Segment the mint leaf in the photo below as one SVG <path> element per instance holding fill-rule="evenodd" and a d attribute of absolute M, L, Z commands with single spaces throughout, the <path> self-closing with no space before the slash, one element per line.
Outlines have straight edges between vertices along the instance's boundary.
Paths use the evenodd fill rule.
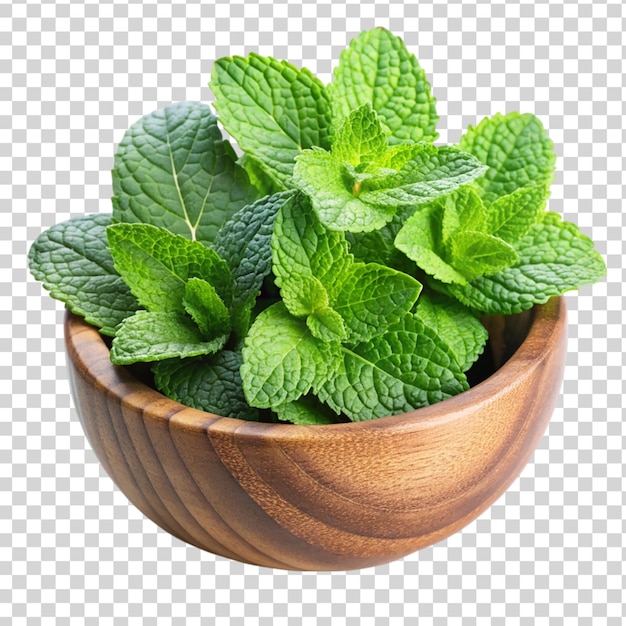
<path fill-rule="evenodd" d="M 113 216 L 116 221 L 146 223 L 161 227 L 192 240 L 210 244 L 225 221 L 243 206 L 253 201 L 257 194 L 244 170 L 237 165 L 230 145 L 223 140 L 217 125 L 217 120 L 207 105 L 181 101 L 142 118 L 130 127 L 121 141 L 115 158 L 113 174 Z"/>
<path fill-rule="evenodd" d="M 443 224 L 443 213 L 441 205 L 437 203 L 433 203 L 417 210 L 403 225 L 395 238 L 394 245 L 410 259 L 414 261 L 421 269 L 443 283 L 457 283 L 462 285 L 467 282 L 465 276 L 444 259 L 446 251 L 442 236 Z"/>
<path fill-rule="evenodd" d="M 208 340 L 223 335 L 230 336 L 231 328 L 231 323 L 229 311 L 213 286 L 205 280 L 198 278 L 190 278 L 185 285 L 183 301 L 184 309 L 191 317 L 198 327 L 203 336 Z"/>
<path fill-rule="evenodd" d="M 453 193 L 434 201 L 443 213 L 441 228 L 442 239 L 447 240 L 456 232 L 460 230 L 467 230 L 493 233 L 486 228 L 487 212 L 480 198 L 472 188 L 473 187 L 469 185 L 459 189 Z"/>
<path fill-rule="evenodd" d="M 251 183 L 258 191 L 259 196 L 264 196 L 273 195 L 284 190 L 283 185 L 278 182 L 269 175 L 263 168 L 262 164 L 248 154 L 244 154 L 236 161 L 247 173 Z"/>
<path fill-rule="evenodd" d="M 387 151 L 387 138 L 384 132 L 377 114 L 372 110 L 370 105 L 364 105 L 351 112 L 334 139 L 332 147 L 332 154 L 338 160 L 353 166 L 366 165 L 377 162 L 381 155 Z"/>
<path fill-rule="evenodd" d="M 501 196 L 510 194 L 519 188 L 539 184 L 550 184 L 553 180 L 556 157 L 552 143 L 538 118 L 531 114 L 522 114 L 516 112 L 506 115 L 497 114 L 492 117 L 485 118 L 475 127 L 470 126 L 458 143 L 461 149 L 474 155 L 483 163 L 490 167 L 482 178 L 476 181 L 477 188 L 485 204 L 489 205 Z"/>
<path fill-rule="evenodd" d="M 489 314 L 500 313 L 507 315 L 520 312 L 531 307 L 536 303 L 544 303 L 551 297 L 579 287 L 596 282 L 606 275 L 606 266 L 600 254 L 594 250 L 593 242 L 581 233 L 574 224 L 562 221 L 557 214 L 547 212 L 542 222 L 533 226 L 528 234 L 514 246 L 520 260 L 513 266 L 490 276 L 483 276 L 464 286 L 456 285 L 446 286 L 449 293 L 468 306 Z"/>
<path fill-rule="evenodd" d="M 449 242 L 451 264 L 455 267 L 469 280 L 485 274 L 493 274 L 514 264 L 517 260 L 517 255 L 513 247 L 495 236 L 472 230 L 459 230 L 450 237 Z"/>
<path fill-rule="evenodd" d="M 344 274 L 340 282 L 333 286 L 331 293 L 331 306 L 343 318 L 348 334 L 348 341 L 353 342 L 366 341 L 385 330 L 389 326 L 394 324 L 404 317 L 414 305 L 421 290 L 421 284 L 411 277 L 395 270 L 375 263 L 364 264 L 355 263 Z"/>
<path fill-rule="evenodd" d="M 35 278 L 41 281 L 52 297 L 62 301 L 72 312 L 85 318 L 87 322 L 99 328 L 103 334 L 113 336 L 118 324 L 139 308 L 139 304 L 115 269 L 106 240 L 106 227 L 111 224 L 111 215 L 88 215 L 57 224 L 40 234 L 29 250 L 29 268 Z"/>
<path fill-rule="evenodd" d="M 281 288 L 281 297 L 286 307 L 291 314 L 297 317 L 302 317 L 307 316 L 319 310 L 327 308 L 329 303 L 328 293 L 325 288 L 319 280 L 313 276 L 306 276 L 292 277 L 288 280 L 284 282 Z"/>
<path fill-rule="evenodd" d="M 178 357 L 182 358 L 215 353 L 223 347 L 227 339 L 225 335 L 207 341 L 195 324 L 185 315 L 175 312 L 157 312 L 139 311 L 132 316 L 125 319 L 118 328 L 111 349 L 111 361 L 118 365 L 126 365 L 138 362 L 158 361 Z"/>
<path fill-rule="evenodd" d="M 232 297 L 232 280 L 228 266 L 213 250 L 198 242 L 192 242 L 181 236 L 173 234 L 162 228 L 146 224 L 115 224 L 107 228 L 106 233 L 116 269 L 144 307 L 151 311 L 184 311 L 183 300 L 187 279 L 194 277 L 203 278 L 212 284 L 222 299 L 229 304 Z"/>
<path fill-rule="evenodd" d="M 434 403 L 457 394 L 468 388 L 466 380 L 450 347 L 439 339 L 434 331 L 414 315 L 407 315 L 399 323 L 367 342 L 351 347 L 341 346 L 342 359 L 339 369 L 322 384 L 318 397 L 338 413 L 343 412 L 353 421 L 363 421 L 407 411 Z"/>
<path fill-rule="evenodd" d="M 542 220 L 550 190 L 547 185 L 534 185 L 527 187 L 522 187 L 507 195 L 500 197 L 491 204 L 487 213 L 487 220 L 486 227 L 489 233 L 496 236 L 510 244 L 514 244 L 520 239 L 527 234 L 533 225 Z"/>
<path fill-rule="evenodd" d="M 159 390 L 172 399 L 185 405 L 217 415 L 255 421 L 259 420 L 259 411 L 249 406 L 244 398 L 239 371 L 242 362 L 241 353 L 228 350 L 223 350 L 218 353 L 207 357 L 172 359 L 155 363 L 152 366 L 156 386 Z"/>
<path fill-rule="evenodd" d="M 333 82 L 329 87 L 335 117 L 338 125 L 355 109 L 364 104 L 369 104 L 380 115 L 391 134 L 390 140 L 395 142 L 406 141 L 434 141 L 438 135 L 435 130 L 438 118 L 435 107 L 436 102 L 424 72 L 415 57 L 408 52 L 402 40 L 381 27 L 362 33 L 351 41 L 349 48 L 342 52 L 339 63 L 334 72 Z"/>
<path fill-rule="evenodd" d="M 475 313 L 456 300 L 437 293 L 423 293 L 420 297 L 416 309 L 415 314 L 425 325 L 429 327 L 452 349 L 463 372 L 467 371 L 482 353 L 488 338 L 488 332 L 479 320 Z"/>
<path fill-rule="evenodd" d="M 314 146 L 330 147 L 330 102 L 324 85 L 306 69 L 299 69 L 284 61 L 280 62 L 272 58 L 251 54 L 246 58 L 236 56 L 219 59 L 214 63 L 210 85 L 216 99 L 215 106 L 226 129 L 237 141 L 242 150 L 252 156 L 274 180 L 283 185 L 289 187 L 296 155 L 304 149 Z"/>
<path fill-rule="evenodd" d="M 261 289 L 264 279 L 271 272 L 272 253 L 270 244 L 276 216 L 281 207 L 293 198 L 293 192 L 289 191 L 261 198 L 255 202 L 242 208 L 226 222 L 219 232 L 215 241 L 214 248 L 220 257 L 226 261 L 230 268 L 234 285 L 234 302 L 244 302 L 252 295 L 256 296 Z"/>
<path fill-rule="evenodd" d="M 304 320 L 294 318 L 289 313 L 281 301 L 264 310 L 256 319 L 246 337 L 241 374 L 246 399 L 251 406 L 262 408 L 276 407 L 295 400 L 308 393 L 311 388 L 315 391 L 328 377 L 333 375 L 339 355 L 339 344 L 323 342 L 313 337 Z"/>
<path fill-rule="evenodd" d="M 332 341 L 337 341 L 341 342 L 347 340 L 348 334 L 342 316 L 330 307 L 326 307 L 315 311 L 309 314 L 306 320 L 306 323 L 313 336 L 323 341 L 331 342 Z"/>
<path fill-rule="evenodd" d="M 330 285 L 337 281 L 353 261 L 348 249 L 348 244 L 342 232 L 329 231 L 317 219 L 306 196 L 299 194 L 282 206 L 276 218 L 271 244 L 272 248 L 273 269 L 277 286 L 281 287 L 286 280 L 297 280 L 305 276 L 315 277 L 324 285 Z"/>
<path fill-rule="evenodd" d="M 297 158 L 293 176 L 294 185 L 310 197 L 313 206 L 321 222 L 328 228 L 334 230 L 356 232 L 367 232 L 381 228 L 391 220 L 396 210 L 395 206 L 369 205 L 356 196 L 357 190 L 342 162 L 330 153 L 320 149 L 306 150 Z"/>
<path fill-rule="evenodd" d="M 280 420 L 289 422 L 299 425 L 319 425 L 337 423 L 337 417 L 329 408 L 325 406 L 312 396 L 305 396 L 296 401 L 287 403 L 274 408 Z"/>
<path fill-rule="evenodd" d="M 363 182 L 359 196 L 362 201 L 370 205 L 390 207 L 412 206 L 430 201 L 474 180 L 486 171 L 486 167 L 472 155 L 450 146 L 436 147 L 430 144 L 423 143 L 412 146 L 411 155 L 397 172 L 384 177 L 371 178 Z M 401 153 L 406 160 L 407 151 L 405 150 Z"/>

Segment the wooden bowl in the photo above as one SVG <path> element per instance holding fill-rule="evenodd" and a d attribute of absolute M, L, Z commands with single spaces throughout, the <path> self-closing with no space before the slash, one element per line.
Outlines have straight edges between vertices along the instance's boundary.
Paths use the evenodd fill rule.
<path fill-rule="evenodd" d="M 348 570 L 390 562 L 443 539 L 468 524 L 492 504 L 518 476 L 544 433 L 560 390 L 566 351 L 566 308 L 563 298 L 553 298 L 547 304 L 535 307 L 529 315 L 512 316 L 490 325 L 491 343 L 499 354 L 515 352 L 494 374 L 462 394 L 432 406 L 372 421 L 321 426 L 258 423 L 217 416 L 177 404 L 136 379 L 127 369 L 110 364 L 108 347 L 95 329 L 68 312 L 65 333 L 73 397 L 86 436 L 107 473 L 135 506 L 162 528 L 186 542 L 222 556 L 267 567 L 303 570 Z"/>

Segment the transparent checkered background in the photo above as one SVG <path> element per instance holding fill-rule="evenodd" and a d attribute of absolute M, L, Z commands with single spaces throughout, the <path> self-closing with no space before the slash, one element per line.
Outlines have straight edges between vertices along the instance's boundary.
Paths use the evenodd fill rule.
<path fill-rule="evenodd" d="M 624 396 L 624 224 L 623 211 L 625 158 L 624 10 L 619 0 L 571 2 L 537 0 L 485 2 L 376 2 L 361 0 L 294 3 L 277 0 L 154 2 L 89 0 L 31 2 L 0 0 L 0 317 L 1 321 L 0 508 L 0 625 L 156 625 L 388 625 L 586 625 L 621 624 L 626 614 L 624 591 L 625 529 L 623 400 Z M 531 462 L 507 493 L 485 515 L 448 540 L 387 566 L 346 573 L 291 573 L 240 564 L 199 551 L 164 533 L 132 507 L 104 473 L 85 440 L 70 398 L 62 337 L 62 310 L 26 272 L 26 253 L 35 236 L 52 224 L 86 212 L 110 212 L 110 172 L 114 151 L 126 128 L 142 115 L 176 100 L 212 100 L 207 84 L 213 58 L 256 51 L 307 66 L 327 82 L 340 51 L 354 35 L 379 24 L 402 36 L 428 73 L 438 100 L 442 143 L 456 141 L 463 128 L 486 115 L 514 110 L 534 112 L 542 119 L 557 147 L 558 172 L 550 207 L 575 222 L 596 241 L 610 268 L 607 281 L 569 296 L 570 343 L 563 392 L 547 432 Z"/>

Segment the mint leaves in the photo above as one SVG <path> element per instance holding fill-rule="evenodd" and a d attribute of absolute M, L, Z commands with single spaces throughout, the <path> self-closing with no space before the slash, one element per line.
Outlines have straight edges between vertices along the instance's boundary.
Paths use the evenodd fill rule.
<path fill-rule="evenodd" d="M 488 344 L 488 334 L 480 319 L 485 314 L 514 314 L 604 276 L 607 268 L 590 240 L 574 225 L 547 210 L 556 161 L 553 145 L 539 119 L 529 113 L 496 114 L 469 128 L 456 146 L 436 145 L 437 104 L 423 69 L 399 38 L 378 27 L 356 37 L 341 55 L 330 85 L 324 85 L 306 69 L 254 53 L 216 60 L 210 78 L 219 120 L 238 145 L 238 153 L 223 136 L 211 107 L 202 103 L 178 102 L 138 120 L 125 134 L 114 157 L 112 215 L 90 215 L 54 226 L 39 236 L 28 253 L 31 271 L 51 294 L 111 338 L 111 360 L 118 365 L 149 362 L 157 389 L 176 401 L 210 413 L 250 420 L 280 421 L 309 426 L 375 419 L 439 402 L 468 389 L 467 375 Z"/>
<path fill-rule="evenodd" d="M 381 121 L 369 105 L 364 105 L 350 114 L 341 127 L 330 152 L 317 148 L 303 152 L 296 160 L 293 182 L 296 187 L 308 195 L 319 218 L 329 229 L 356 232 L 367 232 L 380 229 L 392 219 L 399 207 L 423 204 L 450 192 L 484 173 L 487 168 L 472 155 L 445 146 L 440 148 L 424 143 L 394 147 L 388 145 Z"/>

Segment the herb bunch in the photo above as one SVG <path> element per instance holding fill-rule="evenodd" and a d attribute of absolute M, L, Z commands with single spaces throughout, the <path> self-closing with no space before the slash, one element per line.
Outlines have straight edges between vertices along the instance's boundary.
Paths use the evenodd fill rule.
<path fill-rule="evenodd" d="M 607 270 L 601 257 L 575 225 L 546 210 L 556 161 L 553 145 L 537 117 L 529 114 L 494 115 L 469 128 L 455 146 L 436 146 L 436 102 L 422 67 L 397 36 L 378 28 L 356 37 L 342 54 L 328 87 L 307 70 L 260 55 L 222 58 L 214 63 L 211 83 L 220 122 L 244 152 L 240 157 L 222 135 L 212 108 L 202 103 L 178 102 L 141 119 L 127 131 L 114 156 L 112 215 L 89 215 L 54 226 L 39 236 L 29 252 L 31 272 L 57 298 L 112 339 L 111 360 L 117 365 L 150 362 L 156 388 L 175 400 L 202 410 L 238 418 L 313 424 L 380 418 L 437 402 L 468 389 L 466 373 L 483 351 L 488 337 L 480 315 L 518 313 L 563 292 L 600 280 Z"/>

